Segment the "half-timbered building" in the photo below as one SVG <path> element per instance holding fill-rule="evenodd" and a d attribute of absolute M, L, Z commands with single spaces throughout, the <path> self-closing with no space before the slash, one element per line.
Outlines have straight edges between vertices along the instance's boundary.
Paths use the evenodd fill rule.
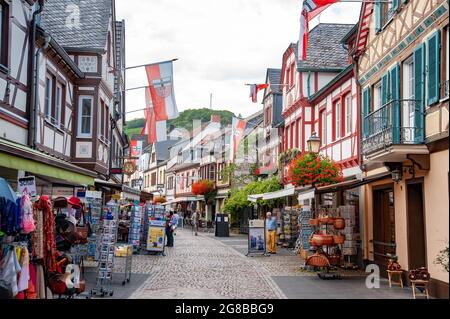
<path fill-rule="evenodd" d="M 448 239 L 449 203 L 448 180 L 448 134 L 449 116 L 448 103 L 449 19 L 448 2 L 441 0 L 394 0 L 390 2 L 363 3 L 361 13 L 355 48 L 353 52 L 357 65 L 357 77 L 361 90 L 360 94 L 362 119 L 362 166 L 367 177 L 385 174 L 385 178 L 366 186 L 364 237 L 363 244 L 365 259 L 379 265 L 384 272 L 389 254 L 395 254 L 404 271 L 427 267 L 431 275 L 430 294 L 448 298 L 448 273 L 434 262 Z"/>

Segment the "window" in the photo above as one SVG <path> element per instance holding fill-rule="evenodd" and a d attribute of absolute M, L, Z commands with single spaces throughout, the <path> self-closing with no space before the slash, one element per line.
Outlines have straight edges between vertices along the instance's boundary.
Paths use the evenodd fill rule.
<path fill-rule="evenodd" d="M 6 3 L 2 0 L 0 0 L 0 64 L 4 66 L 8 66 L 8 47 L 9 21 L 9 16 L 8 7 Z"/>
<path fill-rule="evenodd" d="M 60 127 L 61 123 L 62 102 L 62 89 L 61 85 L 57 85 L 56 90 L 55 112 L 55 117 L 54 115 L 55 121 L 55 125 L 59 127 Z"/>
<path fill-rule="evenodd" d="M 342 122 L 341 109 L 341 101 L 337 101 L 334 106 L 334 113 L 335 119 L 334 124 L 335 122 L 334 138 L 335 140 L 341 137 Z"/>
<path fill-rule="evenodd" d="M 427 99 L 427 105 L 430 106 L 439 101 L 440 77 L 440 31 L 438 30 L 428 39 L 427 44 L 427 55 L 426 53 L 427 61 Z"/>
<path fill-rule="evenodd" d="M 209 178 L 210 180 L 214 181 L 215 179 L 215 165 L 210 165 Z"/>
<path fill-rule="evenodd" d="M 152 173 L 151 174 L 151 186 L 155 186 L 156 184 L 157 174 L 158 173 L 154 172 Z"/>
<path fill-rule="evenodd" d="M 151 161 L 152 163 L 156 162 L 156 153 L 152 153 L 152 157 Z"/>
<path fill-rule="evenodd" d="M 93 97 L 89 96 L 80 96 L 79 100 L 78 119 L 78 135 L 82 137 L 92 137 L 92 113 L 93 101 Z"/>
<path fill-rule="evenodd" d="M 290 147 L 291 149 L 294 148 L 294 137 L 295 127 L 295 123 L 294 121 L 291 125 L 290 130 Z"/>
<path fill-rule="evenodd" d="M 381 108 L 382 104 L 381 97 L 381 81 L 374 85 L 374 98 L 373 107 L 373 111 L 375 111 Z"/>
<path fill-rule="evenodd" d="M 389 22 L 390 22 L 392 18 L 395 14 L 399 6 L 399 4 L 400 0 L 392 0 L 388 2 L 383 2 L 375 0 L 374 6 L 375 22 L 375 28 L 376 32 L 377 32 L 381 31 L 384 26 Z"/>
<path fill-rule="evenodd" d="M 320 130 L 321 142 L 322 146 L 326 145 L 327 144 L 326 133 L 327 133 L 326 128 L 326 124 L 327 118 L 326 114 L 326 110 L 325 108 L 322 112 L 321 110 L 320 119 Z"/>
<path fill-rule="evenodd" d="M 44 110 L 45 118 L 50 120 L 51 119 L 52 107 L 53 84 L 53 77 L 49 75 L 47 75 L 46 79 L 45 98 L 45 108 Z"/>
<path fill-rule="evenodd" d="M 346 134 L 350 134 L 352 130 L 352 98 L 351 94 L 347 94 L 345 97 L 344 102 L 345 100 L 345 132 Z"/>
<path fill-rule="evenodd" d="M 301 134 L 300 123 L 300 119 L 297 119 L 296 124 L 296 148 L 300 149 L 301 147 Z"/>

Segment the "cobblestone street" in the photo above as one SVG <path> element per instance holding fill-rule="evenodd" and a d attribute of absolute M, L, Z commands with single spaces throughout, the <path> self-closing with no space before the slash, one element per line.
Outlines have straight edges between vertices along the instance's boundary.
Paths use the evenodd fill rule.
<path fill-rule="evenodd" d="M 389 287 L 386 280 L 381 278 L 381 289 L 366 289 L 365 284 L 365 272 L 339 270 L 343 280 L 320 280 L 315 273 L 302 270 L 303 261 L 290 250 L 278 248 L 277 255 L 247 257 L 247 237 L 243 235 L 232 235 L 226 238 L 218 238 L 210 233 L 201 233 L 196 237 L 188 230 L 178 230 L 175 239 L 175 247 L 166 248 L 166 256 L 146 255 L 133 255 L 131 284 L 124 287 L 118 284 L 113 298 L 148 299 L 269 299 L 292 298 L 296 299 L 325 298 L 411 298 L 412 294 L 409 288 Z M 116 273 L 122 272 L 121 263 L 117 263 Z M 121 274 L 115 277 L 122 279 Z"/>

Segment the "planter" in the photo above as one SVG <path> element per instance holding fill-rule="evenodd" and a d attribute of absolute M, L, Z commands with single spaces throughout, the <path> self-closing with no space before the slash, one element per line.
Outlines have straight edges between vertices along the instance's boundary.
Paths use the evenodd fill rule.
<path fill-rule="evenodd" d="M 346 228 L 345 227 L 345 219 L 341 217 L 339 217 L 334 219 L 334 228 L 338 230 Z"/>
<path fill-rule="evenodd" d="M 316 253 L 308 258 L 305 263 L 307 265 L 317 267 L 329 267 L 330 265 L 330 263 L 328 259 L 325 255 Z"/>
<path fill-rule="evenodd" d="M 319 224 L 319 220 L 317 219 L 310 219 L 309 221 L 309 225 L 314 226 L 318 226 Z"/>
<path fill-rule="evenodd" d="M 312 237 L 311 242 L 313 246 L 321 246 L 332 245 L 333 243 L 333 236 L 331 235 L 324 235 L 314 234 Z"/>
<path fill-rule="evenodd" d="M 331 255 L 329 256 L 328 257 L 328 258 L 330 265 L 335 266 L 339 266 L 341 263 L 341 256 L 339 255 Z"/>
<path fill-rule="evenodd" d="M 334 244 L 343 244 L 345 241 L 345 235 L 335 235 L 334 234 L 333 239 Z"/>

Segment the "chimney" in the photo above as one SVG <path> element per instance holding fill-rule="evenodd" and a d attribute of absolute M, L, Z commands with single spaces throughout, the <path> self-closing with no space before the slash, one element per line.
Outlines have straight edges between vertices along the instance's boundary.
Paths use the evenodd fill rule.
<path fill-rule="evenodd" d="M 221 116 L 217 114 L 212 114 L 211 117 L 211 122 L 220 123 L 221 121 Z"/>

